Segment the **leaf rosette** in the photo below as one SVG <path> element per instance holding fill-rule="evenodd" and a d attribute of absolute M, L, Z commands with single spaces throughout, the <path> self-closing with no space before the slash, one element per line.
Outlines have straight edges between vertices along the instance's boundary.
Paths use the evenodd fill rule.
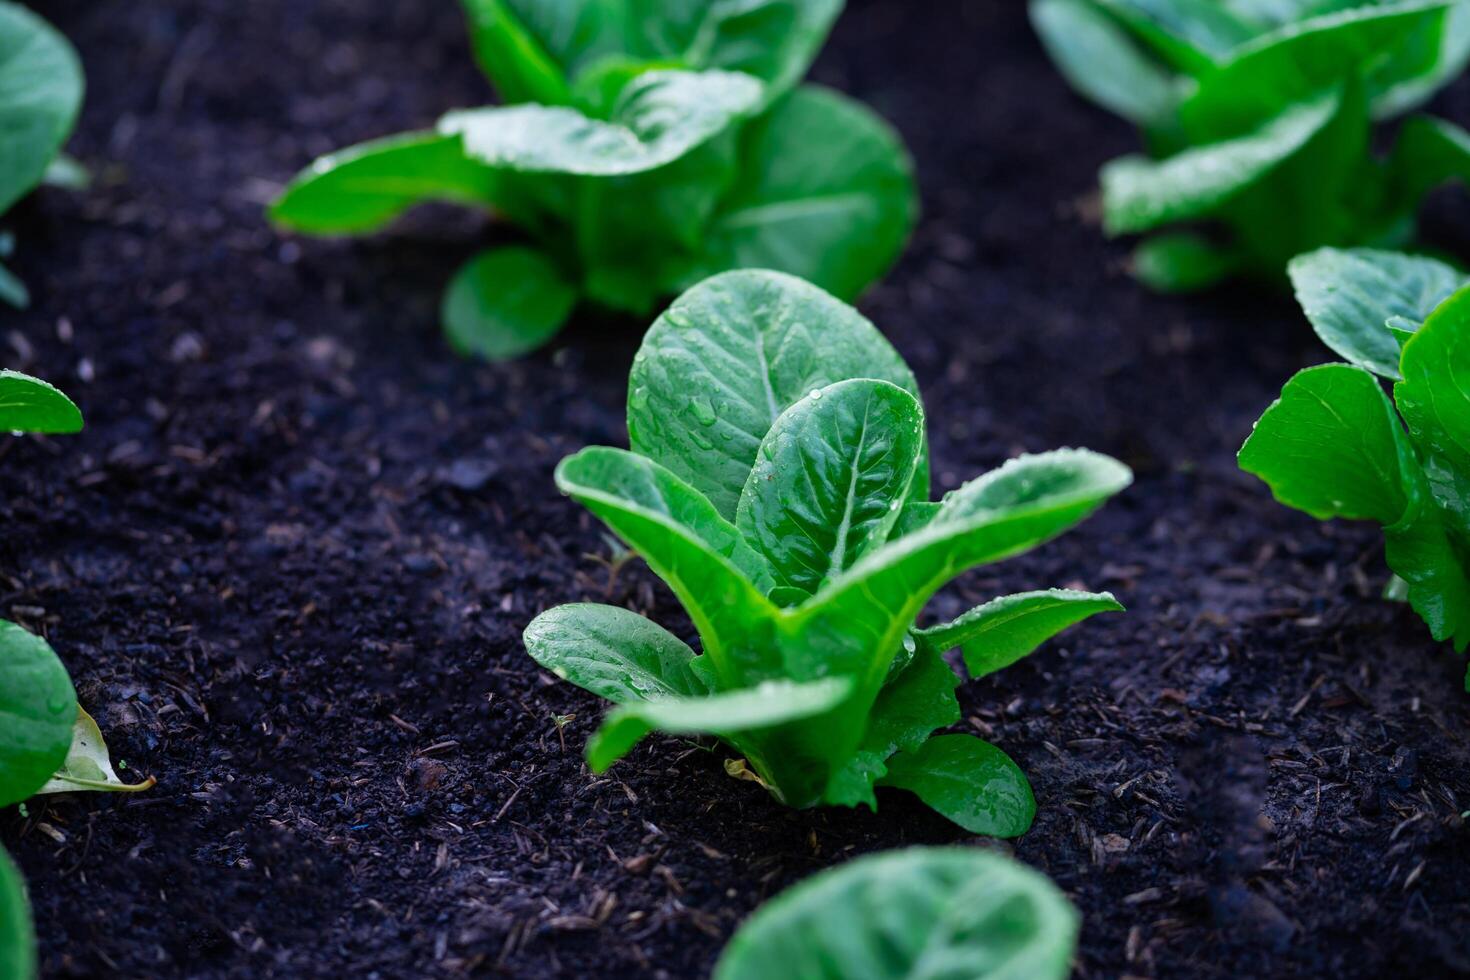
<path fill-rule="evenodd" d="M 1239 454 L 1240 467 L 1267 482 L 1278 501 L 1323 520 L 1337 518 L 1377 521 L 1384 528 L 1387 563 L 1397 577 L 1389 592 L 1401 592 L 1438 640 L 1450 640 L 1460 653 L 1470 646 L 1470 368 L 1470 276 L 1436 259 L 1381 251 L 1325 249 L 1299 258 L 1290 266 L 1298 297 L 1320 338 L 1349 362 L 1322 365 L 1299 372 L 1262 416 Z M 1383 381 L 1392 382 L 1392 399 L 1384 390 Z"/>
<path fill-rule="evenodd" d="M 374 233 L 416 204 L 436 199 L 489 211 L 522 229 L 528 242 L 483 250 L 457 270 L 444 295 L 440 318 L 454 348 L 494 360 L 522 355 L 550 341 L 580 302 L 645 316 L 657 302 L 723 270 L 766 266 L 802 276 L 850 300 L 888 270 L 912 231 L 918 205 L 910 161 L 896 133 L 869 109 L 833 91 L 799 83 L 842 8 L 842 0 L 710 0 L 695 4 L 662 0 L 463 0 L 478 61 L 501 95 L 502 105 L 449 112 L 431 130 L 375 140 L 320 158 L 293 180 L 271 207 L 271 217 L 282 227 L 318 236 Z"/>
<path fill-rule="evenodd" d="M 1031 0 L 1032 21 L 1056 64 L 1078 92 L 1140 126 L 1149 152 L 1113 160 L 1102 171 L 1104 227 L 1112 235 L 1161 233 L 1144 241 L 1133 257 L 1135 275 L 1162 292 L 1199 289 L 1236 275 L 1279 281 L 1290 258 L 1324 246 L 1400 247 L 1414 239 L 1416 212 L 1428 191 L 1449 180 L 1470 180 L 1470 134 L 1452 123 L 1419 113 L 1406 121 L 1387 156 L 1375 155 L 1373 125 L 1412 110 L 1461 73 L 1470 59 L 1470 4 L 1460 0 L 1279 0 Z"/>
<path fill-rule="evenodd" d="M 738 271 L 717 276 L 681 296 L 648 332 L 629 376 L 628 417 L 631 450 L 591 447 L 563 461 L 556 474 L 559 488 L 595 513 L 669 585 L 694 622 L 701 651 L 627 609 L 582 603 L 544 612 L 525 631 L 527 651 L 547 669 L 617 704 L 587 747 L 590 765 L 602 772 L 651 731 L 716 734 L 745 757 L 748 768 L 780 799 L 793 806 L 875 804 L 875 786 L 903 788 L 972 832 L 1009 836 L 1025 832 L 1035 812 L 1026 776 L 1003 751 L 971 735 L 930 735 L 958 721 L 957 675 L 943 656 L 956 647 L 972 675 L 991 673 L 1027 655 L 1051 636 L 1097 613 L 1122 608 L 1110 595 L 1057 590 L 1005 597 L 942 625 L 919 629 L 915 622 L 935 592 L 966 570 L 1034 548 L 1082 521 L 1131 481 L 1128 469 L 1106 456 L 1075 449 L 1022 457 L 931 502 L 924 414 L 912 373 L 874 327 L 850 307 L 811 285 L 773 271 Z"/>

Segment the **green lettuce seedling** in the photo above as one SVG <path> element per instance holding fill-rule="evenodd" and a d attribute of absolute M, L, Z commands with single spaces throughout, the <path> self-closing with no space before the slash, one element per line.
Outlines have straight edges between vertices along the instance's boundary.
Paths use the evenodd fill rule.
<path fill-rule="evenodd" d="M 552 672 L 618 704 L 586 748 L 590 766 L 601 773 L 651 731 L 716 734 L 744 757 L 746 769 L 789 806 L 875 804 L 874 786 L 908 789 L 941 813 L 972 831 L 1011 837 L 1027 830 L 1035 802 L 1023 772 L 999 749 L 969 734 L 930 735 L 959 720 L 956 676 L 941 654 L 958 647 L 972 676 L 984 675 L 1015 662 L 1059 631 L 1100 611 L 1121 609 L 1111 595 L 1060 590 L 1000 598 L 945 624 L 918 629 L 915 622 L 934 592 L 967 569 L 1024 552 L 1082 521 L 1131 481 L 1126 466 L 1082 449 L 1021 457 L 931 503 L 924 412 L 912 373 L 872 325 L 850 307 L 811 285 L 774 271 L 739 271 L 716 276 L 680 297 L 649 331 L 631 369 L 627 409 L 631 451 L 590 447 L 561 462 L 557 485 L 601 519 L 667 583 L 694 621 L 702 652 L 632 611 L 601 605 L 564 605 L 538 616 L 524 633 L 529 654 Z"/>
<path fill-rule="evenodd" d="M 1470 133 L 1443 120 L 1417 114 L 1402 125 L 1391 153 L 1381 158 L 1373 152 L 1373 122 L 1406 113 L 1460 73 L 1470 57 L 1470 4 L 1460 0 L 1293 0 L 1265 3 L 1248 0 L 1031 0 L 1032 19 L 1056 64 L 1079 92 L 1142 127 L 1151 153 L 1118 158 L 1102 170 L 1104 225 L 1109 234 L 1139 234 L 1172 226 L 1193 225 L 1146 240 L 1135 254 L 1134 273 L 1148 285 L 1164 291 L 1195 290 L 1239 274 L 1278 282 L 1290 258 L 1323 246 L 1400 247 L 1414 238 L 1417 209 L 1428 191 L 1451 179 L 1470 179 Z"/>
<path fill-rule="evenodd" d="M 506 105 L 448 113 L 434 129 L 365 143 L 322 158 L 294 179 L 270 210 L 280 226 L 316 235 L 357 235 L 377 230 L 416 203 L 436 199 L 490 211 L 521 228 L 529 242 L 482 250 L 457 271 L 444 294 L 440 319 L 455 348 L 492 359 L 516 357 L 548 342 L 580 301 L 645 316 L 658 302 L 721 270 L 769 266 L 804 277 L 845 298 L 853 298 L 890 267 L 912 230 L 917 208 L 911 165 L 897 135 L 870 110 L 832 91 L 799 83 L 842 7 L 842 0 L 709 0 L 700 4 L 654 0 L 465 0 L 476 55 Z"/>
<path fill-rule="evenodd" d="M 1242 468 L 1266 481 L 1279 501 L 1323 520 L 1336 517 L 1377 521 L 1384 528 L 1387 563 L 1397 576 L 1389 592 L 1405 596 L 1438 641 L 1449 639 L 1460 653 L 1470 644 L 1470 288 L 1465 274 L 1436 260 L 1383 252 L 1322 250 L 1293 261 L 1291 274 L 1308 317 L 1323 340 L 1350 362 L 1321 365 L 1298 373 L 1260 420 L 1238 456 Z M 1393 401 L 1385 394 L 1379 378 L 1393 382 Z"/>
<path fill-rule="evenodd" d="M 141 791 L 155 784 L 151 778 L 140 784 L 124 784 L 114 771 L 103 738 L 93 718 L 80 708 L 68 673 L 48 643 L 14 624 L 0 619 L 0 808 L 20 803 L 36 795 L 78 791 Z M 17 431 L 57 434 L 80 431 L 84 420 L 74 403 L 57 389 L 43 381 L 12 371 L 0 371 L 0 433 Z M 27 980 L 35 975 L 34 939 L 24 881 L 0 847 L 0 977 Z"/>
<path fill-rule="evenodd" d="M 82 101 L 84 81 L 81 65 L 75 50 L 62 35 L 26 7 L 4 0 L 0 0 L 0 215 L 43 182 L 71 185 L 87 180 L 79 166 L 60 152 L 74 127 Z M 27 288 L 15 275 L 0 265 L 0 300 L 21 308 L 30 302 Z M 0 258 L 7 258 L 14 247 L 11 235 L 0 233 Z"/>
<path fill-rule="evenodd" d="M 1063 980 L 1069 975 L 1079 928 L 1078 914 L 1066 898 L 1044 875 L 999 854 L 960 848 L 913 848 L 863 857 L 805 880 L 763 905 L 733 936 L 714 971 L 714 980 L 766 980 L 773 977 L 799 977 L 805 980 L 910 980 L 914 978 L 964 978 L 968 980 Z"/>

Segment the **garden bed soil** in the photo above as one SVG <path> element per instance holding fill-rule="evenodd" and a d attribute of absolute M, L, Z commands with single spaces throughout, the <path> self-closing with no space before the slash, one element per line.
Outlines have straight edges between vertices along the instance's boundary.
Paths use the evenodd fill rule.
<path fill-rule="evenodd" d="M 862 305 L 911 362 L 926 393 L 941 491 L 1020 452 L 1078 444 L 1117 455 L 1137 470 L 1138 484 L 1080 530 L 1032 555 L 970 575 L 934 604 L 945 615 L 1000 592 L 1066 584 L 1115 591 L 1131 612 L 1088 623 L 1002 675 L 962 687 L 965 725 L 1006 748 L 1031 775 L 1041 809 L 1034 830 L 1011 846 L 973 839 L 901 793 L 880 793 L 881 811 L 790 811 L 726 772 L 710 744 L 655 737 L 602 778 L 589 774 L 579 755 L 603 705 L 534 667 L 518 641 L 522 626 L 547 606 L 583 598 L 626 605 L 687 632 L 675 601 L 640 564 L 610 574 L 601 529 L 551 484 L 555 462 L 587 443 L 623 444 L 624 378 L 644 324 L 586 315 L 545 353 L 499 368 L 452 357 L 435 327 L 440 286 L 487 233 L 481 221 L 449 209 L 422 209 L 388 235 L 358 243 L 283 238 L 266 225 L 261 207 L 299 166 L 332 147 L 430 123 L 442 109 L 486 101 L 453 5 L 354 0 L 159 0 L 129 4 L 62 0 L 40 6 L 81 48 L 90 92 L 73 151 L 95 171 L 91 192 L 41 191 L 12 216 L 34 307 L 4 317 L 3 362 L 50 378 L 78 399 L 89 423 L 81 437 L 0 442 L 0 613 L 48 634 L 129 772 L 160 778 L 147 795 L 44 800 L 0 817 L 0 835 L 30 878 L 46 977 L 699 976 L 743 917 L 781 888 L 860 853 L 923 842 L 1000 846 L 1054 877 L 1083 913 L 1078 977 L 1438 977 L 1470 974 L 1470 711 L 1461 662 L 1404 607 L 1378 600 L 1386 574 L 1373 528 L 1316 522 L 1281 507 L 1232 461 L 1252 422 L 1295 369 L 1328 358 L 1286 295 L 1235 287 L 1187 300 L 1152 297 L 1125 276 L 1126 246 L 1101 239 L 1093 194 L 1098 165 L 1137 144 L 1127 127 L 1074 97 L 1042 55 L 1018 1 L 854 2 L 813 74 L 866 100 L 899 126 L 919 161 L 926 215 L 906 259 Z M 1446 243 L 1467 246 L 1464 199 L 1443 194 L 1428 217 Z M 1470 85 L 1459 83 L 1436 108 L 1470 120 Z"/>

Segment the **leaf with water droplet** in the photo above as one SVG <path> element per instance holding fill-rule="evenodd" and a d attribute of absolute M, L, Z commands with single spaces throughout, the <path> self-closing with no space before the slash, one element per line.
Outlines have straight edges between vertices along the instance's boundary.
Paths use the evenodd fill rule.
<path fill-rule="evenodd" d="M 668 468 L 709 498 L 724 517 L 731 520 L 762 440 L 785 409 L 831 383 L 862 377 L 892 382 L 917 398 L 920 393 L 911 371 L 878 331 L 852 307 L 803 281 L 774 272 L 747 270 L 717 275 L 686 292 L 649 329 L 629 380 L 628 427 L 632 449 Z M 914 500 L 928 499 L 927 447 L 910 493 Z M 718 400 L 720 407 L 714 423 L 689 401 L 698 394 Z"/>

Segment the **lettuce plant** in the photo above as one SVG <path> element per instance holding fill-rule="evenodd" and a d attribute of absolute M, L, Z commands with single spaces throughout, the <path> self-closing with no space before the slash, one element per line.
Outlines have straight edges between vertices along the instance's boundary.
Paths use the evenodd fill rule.
<path fill-rule="evenodd" d="M 1387 563 L 1396 576 L 1389 593 L 1406 598 L 1437 640 L 1450 640 L 1460 653 L 1470 644 L 1470 282 L 1464 273 L 1435 260 L 1386 252 L 1324 250 L 1296 259 L 1290 271 L 1307 314 L 1322 340 L 1350 362 L 1323 365 L 1298 372 L 1259 421 L 1240 453 L 1240 467 L 1266 481 L 1279 501 L 1323 520 L 1336 517 L 1377 521 L 1384 529 Z M 1393 382 L 1393 400 L 1384 393 L 1381 380 Z"/>
<path fill-rule="evenodd" d="M 1069 974 L 1078 933 L 1078 915 L 1066 898 L 1044 875 L 999 854 L 963 848 L 911 848 L 862 857 L 797 884 L 763 906 L 735 933 L 715 969 L 714 980 L 764 980 L 771 977 L 800 977 L 804 980 L 897 980 L 950 977 L 972 980 L 1064 980 Z"/>
<path fill-rule="evenodd" d="M 941 655 L 958 647 L 972 676 L 992 673 L 1027 655 L 1048 637 L 1100 611 L 1121 609 L 1111 595 L 1056 590 L 997 598 L 948 623 L 919 628 L 915 621 L 934 592 L 969 568 L 1025 552 L 1085 519 L 1132 480 L 1126 467 L 1107 457 L 1076 449 L 1022 457 L 932 502 L 924 415 L 913 374 L 872 325 L 850 307 L 803 281 L 765 270 L 719 274 L 680 297 L 651 327 L 631 368 L 627 411 L 631 451 L 590 447 L 560 463 L 557 486 L 598 516 L 666 582 L 691 616 L 702 652 L 632 611 L 603 605 L 567 604 L 537 616 L 524 633 L 528 651 L 543 667 L 617 704 L 586 748 L 590 766 L 600 773 L 652 731 L 716 734 L 744 757 L 743 768 L 789 806 L 875 804 L 875 785 L 910 790 L 939 812 L 974 832 L 1008 836 L 1025 832 L 1035 812 L 1025 774 L 1000 749 L 968 734 L 930 735 L 958 720 L 957 677 Z"/>
<path fill-rule="evenodd" d="M 0 808 L 20 803 L 36 795 L 77 791 L 141 791 L 155 784 L 151 778 L 140 784 L 124 784 L 115 772 L 96 722 L 79 706 L 70 676 L 48 643 L 13 623 L 0 619 Z M 0 432 L 73 433 L 82 428 L 82 416 L 72 401 L 46 382 L 12 371 L 0 371 Z M 23 879 L 0 847 L 0 977 L 27 980 L 35 975 L 34 939 Z"/>
<path fill-rule="evenodd" d="M 75 50 L 62 35 L 26 7 L 4 0 L 0 0 L 0 216 L 42 182 L 70 184 L 85 180 L 85 175 L 76 164 L 60 153 L 74 126 L 80 109 L 84 86 L 82 69 Z M 0 264 L 0 300 L 21 308 L 30 300 L 24 283 Z M 0 234 L 0 260 L 9 256 L 14 240 L 7 234 Z"/>
<path fill-rule="evenodd" d="M 657 303 L 720 270 L 767 266 L 799 275 L 851 299 L 889 268 L 911 232 L 917 208 L 910 162 L 896 134 L 868 109 L 832 91 L 798 84 L 842 7 L 842 0 L 464 0 L 478 61 L 506 104 L 447 113 L 434 129 L 364 143 L 320 159 L 294 180 L 270 209 L 278 225 L 314 235 L 372 233 L 418 202 L 437 199 L 490 211 L 521 228 L 528 242 L 485 249 L 457 270 L 444 295 L 440 317 L 453 346 L 492 359 L 516 357 L 549 341 L 581 300 L 643 316 Z"/>
<path fill-rule="evenodd" d="M 1417 209 L 1427 192 L 1448 180 L 1470 178 L 1470 134 L 1444 120 L 1418 114 L 1404 122 L 1392 150 L 1384 158 L 1373 153 L 1373 122 L 1403 114 L 1461 73 L 1470 55 L 1470 3 L 1455 0 L 1031 0 L 1032 20 L 1060 70 L 1081 93 L 1141 126 L 1151 153 L 1116 159 L 1102 171 L 1104 225 L 1109 234 L 1146 233 L 1172 226 L 1191 226 L 1149 238 L 1135 253 L 1134 271 L 1148 286 L 1167 291 L 1196 290 L 1237 274 L 1279 281 L 1290 258 L 1323 246 L 1400 247 L 1414 238 Z"/>

